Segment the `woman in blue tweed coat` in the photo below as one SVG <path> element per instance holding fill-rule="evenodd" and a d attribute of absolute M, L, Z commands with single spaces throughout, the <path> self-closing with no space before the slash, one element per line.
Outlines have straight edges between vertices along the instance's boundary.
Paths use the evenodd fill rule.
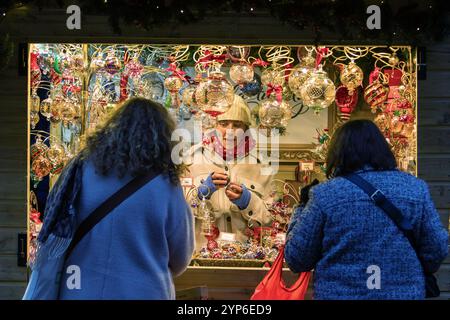
<path fill-rule="evenodd" d="M 304 201 L 296 211 L 288 231 L 285 253 L 286 262 L 292 271 L 299 272 L 314 270 L 314 299 L 425 299 L 424 272 L 417 256 L 407 239 L 382 209 L 376 206 L 364 191 L 341 176 L 348 173 L 355 172 L 382 191 L 389 200 L 400 209 L 403 215 L 411 222 L 415 239 L 418 244 L 418 253 L 427 272 L 436 272 L 448 253 L 448 232 L 441 223 L 425 182 L 409 174 L 397 170 L 395 159 L 384 137 L 373 122 L 366 120 L 355 120 L 345 124 L 337 130 L 332 138 L 327 158 L 327 173 L 328 181 L 312 187 L 309 193 L 309 201 Z"/>

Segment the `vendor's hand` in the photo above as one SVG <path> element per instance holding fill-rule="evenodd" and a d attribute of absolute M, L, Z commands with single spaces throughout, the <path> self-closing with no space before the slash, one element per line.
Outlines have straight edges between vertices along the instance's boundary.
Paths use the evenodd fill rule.
<path fill-rule="evenodd" d="M 228 177 L 225 173 L 221 172 L 213 172 L 211 176 L 213 184 L 215 185 L 216 189 L 222 188 L 226 186 L 228 183 L 229 182 Z"/>
<path fill-rule="evenodd" d="M 209 175 L 208 176 L 206 180 L 202 180 L 201 183 L 198 188 L 198 196 L 201 200 L 204 197 L 208 199 L 209 199 L 216 190 L 220 188 L 223 188 L 228 182 L 229 181 L 227 175 L 223 173 L 218 173 L 214 172 Z"/>
<path fill-rule="evenodd" d="M 235 183 L 230 183 L 226 189 L 225 188 L 225 193 L 231 202 L 238 206 L 239 209 L 242 210 L 246 209 L 248 206 L 251 198 L 251 194 L 249 190 L 244 186 L 246 185 L 239 185 Z"/>
<path fill-rule="evenodd" d="M 230 200 L 231 201 L 239 199 L 241 197 L 243 190 L 241 186 L 235 183 L 230 183 L 228 187 L 226 188 L 225 193 Z"/>

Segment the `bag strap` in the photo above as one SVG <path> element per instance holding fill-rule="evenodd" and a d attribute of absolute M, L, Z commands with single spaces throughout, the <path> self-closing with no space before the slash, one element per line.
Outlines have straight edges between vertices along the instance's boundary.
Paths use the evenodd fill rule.
<path fill-rule="evenodd" d="M 418 256 L 417 252 L 414 238 L 412 230 L 412 226 L 408 220 L 404 217 L 399 209 L 389 200 L 385 196 L 380 190 L 376 188 L 366 180 L 357 174 L 351 173 L 343 177 L 362 189 L 374 202 L 377 206 L 381 208 L 391 219 L 393 221 L 400 231 L 402 231 L 410 243 L 416 254 Z"/>
<path fill-rule="evenodd" d="M 73 250 L 86 234 L 115 208 L 134 193 L 157 176 L 160 173 L 152 171 L 149 174 L 140 176 L 134 178 L 107 199 L 99 206 L 85 219 L 81 223 L 76 231 L 72 240 L 66 252 L 65 259 L 69 257 Z"/>

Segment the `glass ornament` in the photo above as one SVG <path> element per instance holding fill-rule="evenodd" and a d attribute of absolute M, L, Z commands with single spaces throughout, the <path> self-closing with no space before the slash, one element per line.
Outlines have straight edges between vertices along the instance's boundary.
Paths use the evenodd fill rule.
<path fill-rule="evenodd" d="M 301 97 L 301 89 L 305 82 L 310 77 L 314 70 L 315 69 L 311 66 L 305 65 L 297 65 L 291 72 L 288 79 L 288 85 L 290 89 L 295 96 L 299 98 Z"/>
<path fill-rule="evenodd" d="M 340 79 L 342 84 L 348 88 L 350 96 L 351 95 L 352 95 L 354 90 L 362 84 L 364 77 L 363 71 L 362 70 L 357 64 L 352 61 L 348 64 L 349 65 L 344 66 L 340 74 Z"/>
<path fill-rule="evenodd" d="M 250 47 L 246 46 L 229 46 L 227 49 L 228 56 L 229 56 L 231 61 L 235 62 L 242 61 L 246 60 L 249 55 L 250 51 Z"/>
<path fill-rule="evenodd" d="M 164 81 L 164 85 L 167 90 L 172 93 L 176 93 L 180 90 L 183 85 L 183 81 L 177 76 L 172 75 L 172 76 L 167 77 Z"/>
<path fill-rule="evenodd" d="M 34 175 L 34 176 L 38 178 L 38 180 L 40 180 L 49 174 L 52 168 L 52 165 L 49 159 L 48 159 L 44 156 L 40 156 L 33 160 L 31 167 Z"/>
<path fill-rule="evenodd" d="M 43 100 L 40 105 L 40 113 L 49 121 L 52 115 L 51 111 L 51 107 L 53 103 L 52 99 L 50 97 Z"/>
<path fill-rule="evenodd" d="M 263 100 L 260 105 L 258 113 L 259 113 L 259 118 L 261 125 L 268 128 L 283 127 L 287 126 L 288 122 L 291 118 L 291 109 L 288 103 L 282 100 L 281 102 L 277 100 L 273 95 L 267 99 Z"/>
<path fill-rule="evenodd" d="M 36 113 L 38 113 L 40 110 L 40 99 L 38 95 L 34 93 L 34 94 L 31 95 L 30 102 L 30 111 Z"/>
<path fill-rule="evenodd" d="M 376 80 L 367 86 L 364 91 L 364 99 L 371 109 L 372 113 L 375 113 L 383 104 L 388 98 L 389 92 L 389 87 L 380 82 L 381 81 Z"/>
<path fill-rule="evenodd" d="M 237 64 L 233 64 L 230 69 L 229 71 L 230 79 L 235 83 L 239 85 L 242 85 L 249 82 L 253 80 L 254 75 L 254 71 L 253 66 L 247 63 L 239 63 Z"/>
<path fill-rule="evenodd" d="M 270 67 L 264 70 L 261 75 L 261 82 L 264 86 L 268 86 L 269 83 L 273 85 L 277 85 L 282 86 L 284 83 L 284 71 L 274 69 Z"/>
<path fill-rule="evenodd" d="M 335 92 L 336 88 L 333 82 L 323 70 L 320 64 L 318 70 L 314 71 L 301 89 L 301 98 L 304 105 L 313 109 L 317 113 L 324 109 L 328 107 L 334 102 L 335 98 Z"/>
<path fill-rule="evenodd" d="M 227 111 L 231 106 L 234 100 L 234 91 L 232 87 L 225 78 L 224 73 L 218 71 L 210 73 L 207 81 L 200 83 L 195 92 L 195 99 L 198 105 L 204 112 L 209 114 L 214 117 Z"/>

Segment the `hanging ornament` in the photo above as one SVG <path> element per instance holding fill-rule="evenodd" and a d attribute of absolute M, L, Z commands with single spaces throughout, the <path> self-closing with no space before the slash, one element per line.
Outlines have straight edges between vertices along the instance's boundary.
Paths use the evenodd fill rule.
<path fill-rule="evenodd" d="M 40 181 L 51 172 L 52 166 L 51 162 L 44 156 L 40 156 L 33 160 L 33 161 L 31 166 L 33 174 L 37 179 L 39 181 Z"/>
<path fill-rule="evenodd" d="M 71 57 L 69 65 L 69 69 L 73 72 L 76 73 L 80 73 L 84 72 L 85 68 L 84 58 L 82 54 L 76 54 L 72 56 Z"/>
<path fill-rule="evenodd" d="M 319 65 L 319 68 L 313 72 L 309 78 L 304 84 L 301 90 L 301 98 L 304 105 L 313 109 L 317 113 L 331 105 L 335 99 L 335 86 L 331 79 L 329 79 L 327 73 L 322 70 L 322 65 Z"/>
<path fill-rule="evenodd" d="M 90 70 L 93 74 L 94 73 L 103 69 L 104 69 L 105 65 L 105 61 L 103 58 L 101 53 L 98 53 L 98 54 L 92 57 L 90 64 Z"/>
<path fill-rule="evenodd" d="M 246 62 L 239 62 L 241 63 L 233 64 L 231 67 L 229 71 L 230 79 L 235 83 L 241 86 L 253 80 L 254 75 L 254 71 L 253 66 Z"/>
<path fill-rule="evenodd" d="M 57 96 L 52 99 L 52 104 L 50 108 L 51 114 L 50 121 L 53 123 L 57 123 L 61 121 L 61 110 L 63 106 L 64 100 L 61 96 Z"/>
<path fill-rule="evenodd" d="M 121 68 L 122 66 L 120 61 L 118 57 L 117 58 L 112 50 L 110 51 L 109 51 L 105 59 L 104 63 L 104 67 L 106 71 L 107 72 L 111 75 L 113 75 L 117 73 Z"/>
<path fill-rule="evenodd" d="M 45 99 L 40 103 L 40 113 L 49 121 L 52 115 L 51 111 L 51 107 L 53 103 L 52 99 L 49 97 Z"/>
<path fill-rule="evenodd" d="M 34 94 L 31 95 L 30 102 L 30 112 L 33 113 L 39 113 L 40 109 L 40 99 L 38 95 L 34 93 Z"/>
<path fill-rule="evenodd" d="M 346 86 L 342 85 L 336 89 L 335 102 L 339 109 L 339 116 L 342 121 L 346 121 L 350 119 L 351 114 L 354 110 L 357 104 L 358 100 L 358 90 L 354 90 L 352 95 L 349 90 Z"/>
<path fill-rule="evenodd" d="M 258 112 L 260 122 L 263 127 L 271 128 L 280 127 L 287 127 L 289 121 L 291 117 L 291 109 L 288 103 L 282 100 L 282 90 L 281 86 L 273 85 L 269 84 L 266 94 L 268 98 L 262 101 Z"/>
<path fill-rule="evenodd" d="M 269 83 L 273 85 L 277 85 L 282 86 L 284 83 L 284 75 L 282 71 L 269 67 L 264 70 L 261 75 L 261 82 L 264 86 L 268 86 Z"/>
<path fill-rule="evenodd" d="M 40 119 L 39 114 L 35 112 L 31 112 L 30 115 L 30 124 L 32 129 L 35 129 L 36 125 L 39 123 Z"/>
<path fill-rule="evenodd" d="M 314 67 L 310 65 L 301 65 L 301 64 L 294 67 L 294 68 L 291 72 L 288 79 L 288 85 L 291 91 L 299 98 L 301 97 L 301 89 L 304 84 L 309 77 L 310 77 L 314 70 Z"/>
<path fill-rule="evenodd" d="M 252 97 L 258 94 L 262 91 L 262 88 L 261 79 L 259 75 L 255 73 L 254 76 L 253 80 L 245 84 L 241 87 L 241 92 L 247 97 Z"/>
<path fill-rule="evenodd" d="M 349 95 L 353 95 L 353 91 L 358 87 L 361 86 L 364 78 L 364 76 L 363 72 L 359 66 L 355 64 L 353 60 L 347 65 L 346 65 L 341 68 L 340 79 L 341 83 L 348 88 L 349 94 Z"/>
<path fill-rule="evenodd" d="M 377 109 L 381 109 L 381 107 L 388 98 L 389 92 L 389 87 L 383 83 L 380 79 L 381 74 L 379 68 L 375 68 L 371 73 L 369 77 L 369 85 L 365 88 L 364 93 L 364 98 L 367 103 L 371 109 L 372 113 L 376 113 Z"/>
<path fill-rule="evenodd" d="M 30 55 L 30 82 L 32 91 L 34 94 L 39 86 L 41 79 L 41 71 L 38 63 L 38 59 L 39 53 L 35 51 L 33 51 Z"/>
<path fill-rule="evenodd" d="M 47 145 L 44 144 L 41 137 L 38 135 L 34 144 L 30 146 L 31 159 L 32 161 L 37 158 L 45 155 L 48 149 Z"/>
<path fill-rule="evenodd" d="M 210 73 L 207 81 L 200 83 L 195 93 L 195 98 L 199 106 L 204 112 L 209 114 L 214 117 L 227 111 L 231 106 L 234 100 L 234 91 L 232 86 L 227 82 L 223 73 L 219 71 L 215 71 Z"/>
<path fill-rule="evenodd" d="M 166 89 L 170 92 L 171 96 L 171 106 L 178 107 L 179 105 L 179 100 L 178 93 L 181 88 L 183 85 L 183 81 L 185 81 L 185 72 L 184 72 L 176 67 L 178 66 L 174 63 L 172 63 L 168 66 L 170 67 L 165 70 L 172 73 L 171 74 L 171 75 L 164 80 L 164 85 Z"/>
<path fill-rule="evenodd" d="M 227 49 L 228 56 L 232 62 L 234 62 L 245 61 L 249 55 L 250 51 L 250 47 L 246 46 L 228 46 Z"/>
<path fill-rule="evenodd" d="M 77 108 L 72 100 L 67 99 L 62 103 L 59 115 L 61 121 L 66 125 L 70 122 L 74 120 L 77 115 Z"/>

